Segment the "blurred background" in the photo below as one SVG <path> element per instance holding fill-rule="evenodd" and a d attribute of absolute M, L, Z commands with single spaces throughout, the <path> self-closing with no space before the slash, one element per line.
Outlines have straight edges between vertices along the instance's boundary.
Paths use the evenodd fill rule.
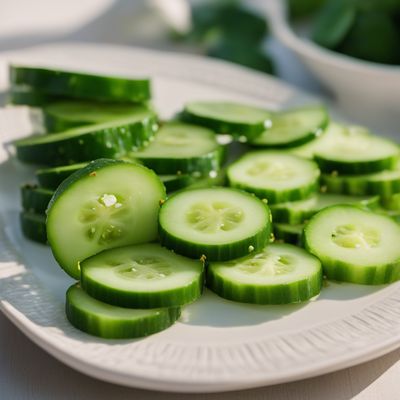
<path fill-rule="evenodd" d="M 0 52 L 20 49 L 46 43 L 79 41 L 84 42 L 110 43 L 151 48 L 168 51 L 188 52 L 218 58 L 239 64 L 263 73 L 272 74 L 307 91 L 323 97 L 337 106 L 341 113 L 355 122 L 364 123 L 374 128 L 392 132 L 400 123 L 400 0 L 114 0 L 73 0 L 69 1 L 35 0 L 0 0 Z"/>

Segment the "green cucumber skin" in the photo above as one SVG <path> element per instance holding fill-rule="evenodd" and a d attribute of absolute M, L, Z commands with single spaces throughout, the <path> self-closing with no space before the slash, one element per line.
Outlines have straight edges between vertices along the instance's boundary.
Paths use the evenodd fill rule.
<path fill-rule="evenodd" d="M 24 105 L 34 107 L 40 107 L 46 104 L 62 99 L 62 97 L 49 95 L 26 87 L 13 86 L 10 90 L 8 94 L 8 103 L 14 105 Z"/>
<path fill-rule="evenodd" d="M 42 110 L 43 119 L 43 123 L 47 133 L 52 133 L 61 132 L 70 129 L 81 126 L 91 124 L 86 121 L 78 121 L 66 120 L 51 114 L 47 112 L 44 107 Z"/>
<path fill-rule="evenodd" d="M 23 209 L 26 211 L 39 214 L 44 214 L 51 199 L 53 195 L 53 191 L 38 187 L 35 185 L 26 184 L 21 187 L 21 197 Z"/>
<path fill-rule="evenodd" d="M 89 163 L 82 163 L 78 164 L 72 164 L 71 166 L 67 166 L 67 168 L 63 168 L 64 166 L 61 167 L 40 169 L 35 172 L 35 173 L 40 185 L 44 188 L 51 189 L 55 190 L 63 181 L 73 173 L 82 168 L 86 166 Z"/>
<path fill-rule="evenodd" d="M 166 290 L 162 292 L 152 293 L 136 293 L 121 291 L 117 291 L 99 282 L 95 282 L 88 277 L 85 273 L 85 262 L 81 263 L 81 284 L 83 289 L 92 297 L 108 304 L 121 307 L 146 309 L 153 308 L 177 307 L 194 302 L 201 297 L 204 285 L 204 270 L 199 276 L 197 280 L 186 286 L 179 289 L 175 288 L 171 290 Z"/>
<path fill-rule="evenodd" d="M 180 174 L 171 179 L 164 179 L 163 175 L 159 176 L 164 185 L 166 189 L 166 192 L 169 193 L 182 189 L 189 186 L 194 183 L 197 179 L 188 174 Z"/>
<path fill-rule="evenodd" d="M 43 244 L 47 244 L 46 219 L 44 215 L 27 212 L 20 212 L 20 223 L 22 232 L 25 237 L 33 241 Z"/>
<path fill-rule="evenodd" d="M 242 257 L 249 254 L 249 248 L 256 252 L 262 249 L 271 241 L 272 229 L 272 225 L 269 221 L 273 220 L 269 208 L 265 203 L 266 220 L 268 223 L 251 237 L 225 245 L 217 246 L 206 244 L 199 244 L 184 240 L 168 233 L 162 226 L 159 219 L 159 240 L 162 245 L 177 253 L 193 259 L 205 259 L 205 261 L 225 261 Z M 159 210 L 162 214 L 163 204 Z M 174 194 L 169 198 L 173 198 Z M 193 190 L 190 188 L 187 190 Z M 179 194 L 180 192 L 175 193 Z"/>
<path fill-rule="evenodd" d="M 273 227 L 274 227 L 274 235 L 276 241 L 282 241 L 285 243 L 296 245 L 303 248 L 303 229 L 296 231 L 296 225 L 289 225 L 285 224 L 275 223 Z"/>
<path fill-rule="evenodd" d="M 102 318 L 94 315 L 89 319 L 87 313 L 73 303 L 69 301 L 69 293 L 75 285 L 67 291 L 65 309 L 67 318 L 72 325 L 83 332 L 106 339 L 130 339 L 148 336 L 163 330 L 173 325 L 179 318 L 182 310 L 178 307 L 164 309 L 160 309 L 157 317 L 153 317 L 144 318 L 138 323 L 133 323 L 128 320 L 121 320 L 117 323 L 114 319 L 111 324 L 105 323 Z"/>
<path fill-rule="evenodd" d="M 140 148 L 153 136 L 156 123 L 156 119 L 154 115 L 140 122 L 124 124 L 98 130 L 94 130 L 89 133 L 69 138 L 64 140 L 37 144 L 19 142 L 15 142 L 17 158 L 23 162 L 43 165 L 54 166 L 73 164 L 100 158 L 113 158 L 125 155 L 134 148 Z"/>
<path fill-rule="evenodd" d="M 357 161 L 357 162 L 351 161 L 353 162 L 338 161 L 320 157 L 317 153 L 314 157 L 322 172 L 327 173 L 331 173 L 333 172 L 341 174 L 366 174 L 378 172 L 385 170 L 391 169 L 395 166 L 398 161 L 398 155 L 393 155 L 393 156 L 378 160 L 372 160 L 364 162 Z"/>
<path fill-rule="evenodd" d="M 212 130 L 218 134 L 228 134 L 234 137 L 234 138 L 238 138 L 242 136 L 247 138 L 248 141 L 254 139 L 262 133 L 265 129 L 265 124 L 261 123 L 253 125 L 242 123 L 226 122 L 215 120 L 209 118 L 196 115 L 183 111 L 180 115 L 180 119 L 184 122 L 190 123 L 196 125 L 202 126 L 208 128 Z"/>
<path fill-rule="evenodd" d="M 199 157 L 185 158 L 180 159 L 166 158 L 136 157 L 146 166 L 154 170 L 158 174 L 185 174 L 198 173 L 203 174 L 212 171 L 218 171 L 221 167 L 226 157 L 226 146 L 221 146 L 216 150 L 214 151 Z M 135 158 L 136 154 L 131 153 Z"/>
<path fill-rule="evenodd" d="M 359 195 L 376 195 L 384 197 L 391 197 L 392 195 L 400 192 L 400 178 L 391 180 L 371 180 L 361 175 L 360 176 L 348 175 L 341 175 L 335 176 L 327 174 L 322 174 L 321 179 L 321 184 L 326 187 L 327 192 L 340 194 Z"/>
<path fill-rule="evenodd" d="M 319 189 L 319 185 L 318 178 L 313 182 L 308 185 L 301 188 L 293 189 L 277 192 L 271 190 L 265 189 L 255 188 L 229 180 L 229 173 L 228 178 L 229 186 L 235 188 L 249 192 L 255 194 L 259 198 L 263 200 L 265 199 L 268 200 L 268 204 L 273 205 L 279 203 L 287 202 L 292 201 L 302 200 L 306 199 L 317 192 Z"/>
<path fill-rule="evenodd" d="M 291 224 L 296 225 L 305 223 L 309 219 L 318 212 L 320 211 L 320 209 L 312 208 L 308 210 L 299 210 L 287 208 L 280 207 L 279 208 L 280 204 L 270 205 L 273 221 L 276 222 L 286 224 Z M 363 208 L 368 208 L 372 210 L 378 208 L 380 203 L 380 199 L 379 196 L 372 196 L 374 197 L 367 198 L 359 204 L 357 203 L 350 203 Z"/>
<path fill-rule="evenodd" d="M 10 66 L 10 82 L 14 85 L 27 85 L 48 94 L 75 98 L 121 102 L 141 102 L 151 99 L 151 88 L 150 81 L 146 79 L 137 80 L 81 73 L 77 72 L 69 72 L 39 68 L 35 68 L 15 66 Z"/>
<path fill-rule="evenodd" d="M 311 277 L 307 279 L 287 285 L 280 284 L 271 286 L 260 294 L 260 290 L 254 290 L 254 285 L 241 284 L 236 284 L 223 279 L 218 275 L 213 273 L 212 268 L 209 267 L 207 271 L 207 286 L 218 295 L 226 299 L 238 302 L 265 305 L 269 304 L 274 305 L 286 304 L 303 302 L 311 299 L 320 293 L 322 286 L 322 271 L 320 270 Z"/>

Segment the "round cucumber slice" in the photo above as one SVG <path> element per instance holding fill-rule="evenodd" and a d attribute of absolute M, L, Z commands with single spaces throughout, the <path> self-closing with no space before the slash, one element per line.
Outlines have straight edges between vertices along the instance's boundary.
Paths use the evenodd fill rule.
<path fill-rule="evenodd" d="M 304 224 L 298 224 L 294 225 L 292 224 L 278 223 L 274 223 L 273 228 L 274 226 L 274 234 L 276 242 L 275 243 L 279 242 L 279 241 L 303 247 L 303 238 Z"/>
<path fill-rule="evenodd" d="M 335 193 L 340 193 L 354 195 L 378 195 L 384 198 L 388 198 L 395 194 L 400 192 L 400 161 L 398 160 L 393 170 L 385 170 L 377 173 L 360 175 L 346 175 L 335 173 L 321 175 L 321 182 L 328 192 Z"/>
<path fill-rule="evenodd" d="M 325 275 L 330 279 L 361 284 L 384 284 L 400 279 L 400 226 L 388 217 L 368 211 L 349 205 L 341 205 L 327 208 L 315 215 L 305 227 L 304 236 L 306 249 L 321 260 Z"/>
<path fill-rule="evenodd" d="M 266 128 L 270 126 L 270 112 L 260 108 L 232 102 L 200 101 L 186 103 L 182 116 L 185 121 L 200 125 L 207 127 L 220 134 L 229 134 L 244 141 L 252 139 L 261 134 Z"/>
<path fill-rule="evenodd" d="M 52 190 L 45 189 L 31 184 L 26 184 L 21 187 L 21 197 L 23 209 L 26 211 L 39 214 L 45 214 L 46 210 L 51 199 L 54 193 Z"/>
<path fill-rule="evenodd" d="M 100 159 L 92 162 L 67 178 L 56 191 L 49 205 L 47 216 L 47 224 L 48 240 L 51 246 L 55 258 L 63 269 L 74 278 L 79 279 L 80 273 L 78 264 L 85 259 L 104 250 L 121 246 L 148 242 L 157 238 L 157 224 L 159 205 L 165 198 L 165 188 L 154 172 L 140 165 L 117 160 Z"/>
<path fill-rule="evenodd" d="M 251 146 L 279 148 L 299 146 L 313 140 L 323 133 L 329 122 L 329 116 L 325 108 L 320 106 L 315 107 L 301 108 L 272 114 L 271 119 L 272 126 L 254 139 L 250 141 Z"/>
<path fill-rule="evenodd" d="M 213 170 L 218 170 L 222 165 L 224 158 L 224 146 L 219 145 L 214 132 L 208 129 L 192 125 L 175 122 L 171 122 L 162 126 L 158 131 L 148 146 L 139 151 L 132 153 L 132 156 L 140 160 L 147 166 L 160 174 L 194 173 L 203 174 Z"/>
<path fill-rule="evenodd" d="M 399 157 L 400 153 L 400 147 L 396 144 L 388 140 L 371 135 L 363 129 L 352 127 L 348 127 L 339 138 L 328 147 L 318 150 L 314 157 L 323 172 L 333 172 L 347 174 L 364 174 L 371 173 L 393 168 Z"/>
<path fill-rule="evenodd" d="M 140 102 L 149 100 L 151 96 L 150 81 L 147 79 L 134 79 L 78 72 L 44 68 L 11 65 L 10 68 L 10 81 L 12 85 L 27 85 L 44 93 L 68 97 L 93 100 L 97 101 L 124 102 Z"/>
<path fill-rule="evenodd" d="M 317 165 L 313 162 L 305 159 L 282 152 L 274 151 L 254 151 L 246 154 L 227 168 L 227 175 L 230 186 L 246 190 L 253 193 L 262 199 L 267 199 L 269 204 L 274 204 L 289 201 L 300 200 L 305 199 L 317 191 L 320 172 Z"/>
<path fill-rule="evenodd" d="M 21 229 L 24 236 L 29 239 L 39 243 L 45 244 L 47 243 L 46 224 L 46 219 L 45 215 L 29 212 L 20 212 L 20 219 Z"/>
<path fill-rule="evenodd" d="M 141 115 L 147 108 L 142 105 L 138 105 L 118 103 L 110 103 L 75 101 L 60 101 L 49 104 L 42 108 L 44 119 L 44 124 L 48 132 L 57 132 L 84 125 L 104 123 L 109 121 L 132 117 L 137 114 Z"/>
<path fill-rule="evenodd" d="M 259 252 L 237 260 L 210 264 L 207 271 L 207 286 L 221 297 L 234 301 L 257 304 L 285 304 L 306 301 L 320 293 L 322 284 L 322 270 L 320 261 L 315 257 L 309 254 L 304 250 L 290 244 L 271 244 Z"/>
<path fill-rule="evenodd" d="M 110 305 L 99 301 L 91 297 L 83 291 L 79 285 L 75 284 L 68 289 L 66 296 L 66 317 L 73 326 L 82 331 L 92 335 L 107 339 L 127 339 L 147 336 L 163 330 L 174 324 L 180 315 L 180 308 L 172 308 L 150 309 L 144 310 L 123 308 Z"/>
<path fill-rule="evenodd" d="M 88 294 L 104 302 L 118 306 L 133 308 L 150 308 L 178 306 L 193 302 L 201 296 L 204 282 L 202 261 L 193 260 L 176 254 L 156 244 L 144 244 L 119 248 L 105 251 L 87 259 L 81 263 L 81 285 Z"/>
<path fill-rule="evenodd" d="M 333 205 L 344 204 L 351 204 L 372 209 L 379 207 L 380 200 L 379 196 L 369 197 L 355 196 L 351 196 L 335 194 L 317 194 L 308 199 L 300 201 L 281 203 L 270 206 L 274 222 L 293 224 L 301 224 L 322 209 Z"/>
<path fill-rule="evenodd" d="M 133 117 L 101 124 L 90 125 L 65 131 L 56 135 L 41 135 L 15 141 L 16 151 L 17 158 L 23 162 L 40 164 L 51 166 L 64 165 L 78 163 L 103 157 L 114 158 L 122 157 L 132 150 L 139 148 L 148 143 L 148 140 L 152 137 L 157 126 L 155 114 L 144 109 L 142 113 L 138 113 Z"/>
<path fill-rule="evenodd" d="M 218 187 L 210 188 L 183 190 L 171 196 L 161 207 L 159 218 L 159 236 L 162 244 L 178 253 L 193 258 L 200 258 L 210 260 L 227 260 L 239 257 L 261 249 L 269 242 L 271 231 L 271 218 L 269 208 L 261 201 L 252 195 L 233 189 Z"/>
<path fill-rule="evenodd" d="M 48 189 L 56 189 L 61 183 L 64 180 L 73 173 L 85 167 L 89 163 L 85 162 L 83 163 L 75 164 L 64 166 L 49 168 L 45 168 L 36 170 L 35 174 L 41 186 Z"/>

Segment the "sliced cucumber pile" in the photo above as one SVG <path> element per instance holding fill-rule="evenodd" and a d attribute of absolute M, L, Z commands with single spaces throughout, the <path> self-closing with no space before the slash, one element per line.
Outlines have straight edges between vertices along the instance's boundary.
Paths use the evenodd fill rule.
<path fill-rule="evenodd" d="M 77 328 L 89 334 L 108 339 L 127 339 L 147 336 L 163 330 L 172 325 L 179 317 L 181 312 L 179 307 L 139 310 L 119 307 L 107 304 L 93 298 L 83 291 L 79 285 L 75 284 L 68 289 L 66 296 L 66 315 L 71 324 Z"/>
<path fill-rule="evenodd" d="M 44 119 L 44 124 L 47 131 L 52 132 L 64 131 L 79 126 L 93 124 L 99 124 L 115 120 L 133 117 L 136 115 L 142 115 L 147 107 L 128 104 L 75 101 L 58 101 L 47 105 L 42 108 Z"/>
<path fill-rule="evenodd" d="M 142 161 L 142 163 L 160 174 L 180 174 L 197 173 L 201 175 L 207 174 L 211 171 L 219 169 L 223 163 L 225 148 L 218 144 L 214 132 L 208 129 L 188 124 L 176 122 L 172 122 L 164 125 L 160 128 L 153 139 L 148 146 L 139 151 L 132 153 L 133 157 Z"/>
<path fill-rule="evenodd" d="M 79 262 L 106 249 L 132 244 L 149 242 L 157 238 L 157 220 L 160 203 L 165 199 L 165 188 L 154 172 L 142 166 L 122 161 L 101 159 L 92 162 L 85 167 L 70 175 L 57 189 L 50 203 L 47 215 L 47 235 L 55 258 L 62 268 L 74 278 L 80 278 Z"/>
<path fill-rule="evenodd" d="M 320 294 L 323 275 L 328 279 L 361 284 L 384 284 L 400 279 L 400 151 L 398 144 L 374 135 L 365 128 L 332 123 L 325 108 L 318 106 L 273 111 L 234 102 L 192 101 L 185 105 L 177 120 L 160 122 L 150 106 L 150 81 L 28 67 L 11 67 L 12 102 L 42 107 L 48 133 L 15 141 L 16 155 L 21 161 L 43 165 L 36 173 L 38 183 L 21 186 L 22 209 L 20 219 L 22 233 L 29 239 L 50 245 L 55 259 L 68 274 L 80 282 L 68 289 L 66 300 L 67 319 L 78 329 L 98 337 L 119 339 L 141 337 L 166 329 L 179 318 L 182 307 L 200 299 L 205 284 L 218 295 L 230 300 L 255 304 L 286 304 L 306 301 Z M 254 152 L 254 145 L 263 148 Z"/>
<path fill-rule="evenodd" d="M 174 253 L 162 247 L 158 244 L 144 244 L 119 248 L 105 251 L 87 259 L 80 264 L 81 270 L 81 284 L 84 290 L 91 296 L 107 303 L 119 306 L 133 308 L 151 308 L 180 306 L 194 301 L 200 297 L 203 287 L 203 263 L 199 260 L 192 260 Z"/>
<path fill-rule="evenodd" d="M 330 279 L 362 284 L 385 284 L 400 279 L 400 249 L 399 245 L 400 231 L 400 225 L 396 224 L 391 218 L 348 205 L 329 207 L 316 214 L 305 227 L 304 236 L 306 249 L 321 260 L 325 275 Z"/>
<path fill-rule="evenodd" d="M 271 125 L 271 113 L 263 109 L 242 104 L 230 102 L 198 101 L 196 102 L 187 103 L 181 116 L 184 121 L 206 127 L 211 129 L 218 134 L 228 134 L 243 141 L 254 139 L 262 133 L 265 129 Z"/>
<path fill-rule="evenodd" d="M 368 133 L 363 129 L 356 129 L 355 128 L 345 130 L 343 135 L 325 149 L 319 149 L 314 156 L 322 171 L 327 173 L 360 174 L 378 172 L 387 169 L 392 169 L 395 165 L 400 155 L 400 149 L 398 145 L 388 140 L 373 136 Z"/>
<path fill-rule="evenodd" d="M 31 67 L 12 65 L 10 68 L 10 80 L 12 85 L 25 85 L 46 94 L 99 101 L 124 102 L 142 102 L 150 99 L 151 94 L 150 81 L 147 79 L 134 79 L 100 75 L 70 71 L 65 71 L 54 69 Z"/>
<path fill-rule="evenodd" d="M 351 204 L 372 209 L 379 208 L 380 200 L 379 196 L 368 197 L 356 196 L 351 196 L 336 194 L 317 194 L 305 200 L 275 204 L 270 206 L 273 217 L 273 221 L 275 222 L 291 224 L 301 224 L 319 211 L 332 205 L 345 204 Z"/>
<path fill-rule="evenodd" d="M 320 171 L 314 162 L 282 152 L 274 151 L 254 151 L 246 154 L 228 167 L 227 174 L 230 186 L 248 191 L 263 199 L 267 200 L 269 204 L 274 204 L 289 201 L 300 200 L 305 199 L 317 191 Z"/>
<path fill-rule="evenodd" d="M 224 298 L 235 301 L 258 304 L 285 304 L 305 301 L 319 294 L 322 286 L 322 270 L 320 261 L 315 257 L 311 255 L 304 250 L 292 245 L 284 244 L 272 244 L 256 254 L 236 260 L 210 264 L 207 273 L 207 285 L 216 293 Z"/>
<path fill-rule="evenodd" d="M 141 113 L 137 113 L 131 117 L 106 123 L 75 128 L 55 135 L 41 135 L 24 139 L 18 140 L 14 142 L 17 158 L 24 162 L 51 166 L 72 164 L 104 157 L 113 158 L 120 157 L 135 149 L 142 147 L 153 136 L 156 125 L 155 114 L 147 109 L 143 109 Z"/>
<path fill-rule="evenodd" d="M 272 114 L 271 119 L 271 127 L 267 129 L 260 135 L 250 141 L 251 145 L 259 147 L 281 148 L 299 146 L 311 141 L 322 134 L 329 122 L 329 116 L 326 109 L 320 105 L 315 107 L 301 108 Z"/>
<path fill-rule="evenodd" d="M 159 234 L 161 244 L 173 250 L 177 253 L 193 258 L 202 258 L 210 261 L 228 260 L 243 256 L 254 251 L 259 251 L 270 241 L 271 229 L 271 217 L 269 209 L 265 203 L 250 194 L 232 189 L 215 187 L 203 189 L 194 189 L 179 192 L 169 198 L 161 207 L 159 218 Z"/>

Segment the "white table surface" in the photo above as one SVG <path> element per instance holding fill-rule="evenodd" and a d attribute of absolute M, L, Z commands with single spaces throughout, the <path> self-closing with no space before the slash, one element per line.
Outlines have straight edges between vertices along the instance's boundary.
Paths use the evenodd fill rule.
<path fill-rule="evenodd" d="M 216 394 L 192 395 L 163 393 L 132 389 L 101 382 L 81 374 L 60 363 L 30 341 L 0 313 L 0 400 L 43 400 L 50 399 L 65 400 L 110 399 L 114 400 L 134 398 L 140 400 L 152 399 L 175 400 L 190 398 L 196 400 L 238 399 L 243 400 L 251 399 L 292 400 L 346 400 L 350 399 L 365 400 L 400 400 L 400 349 L 370 362 L 334 373 L 302 381 L 245 391 Z M 110 25 L 104 22 L 103 11 L 109 8 L 108 18 L 120 18 L 140 5 L 146 0 L 72 0 L 68 2 L 51 0 L 0 0 L 0 51 L 15 49 L 52 41 L 77 40 L 131 44 L 142 44 L 166 48 L 166 43 L 153 41 L 159 32 L 141 32 L 142 36 L 133 34 L 129 18 L 126 25 L 120 23 L 119 30 L 104 28 Z M 277 62 L 279 74 L 282 78 L 307 90 L 323 95 L 323 91 L 318 84 L 279 43 L 273 42 L 268 45 Z M 158 0 L 147 0 L 147 6 L 157 3 Z M 178 5 L 184 0 L 167 0 Z"/>

